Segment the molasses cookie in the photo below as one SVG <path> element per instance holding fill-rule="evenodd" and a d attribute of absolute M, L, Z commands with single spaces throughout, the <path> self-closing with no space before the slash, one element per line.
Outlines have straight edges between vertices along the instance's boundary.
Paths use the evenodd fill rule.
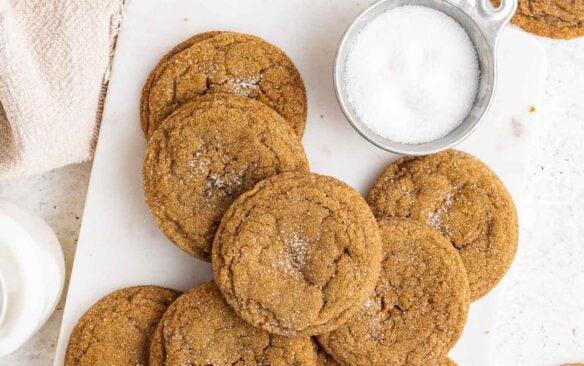
<path fill-rule="evenodd" d="M 169 305 L 173 302 L 178 295 L 177 291 L 153 286 L 140 286 L 120 290 L 106 296 L 90 308 L 81 318 L 73 330 L 67 348 L 64 366 L 93 366 L 110 365 L 125 366 L 148 365 L 150 342 L 157 324 Z"/>
<path fill-rule="evenodd" d="M 255 36 L 229 32 L 209 32 L 180 45 L 172 51 L 174 55 L 163 58 L 151 74 L 144 88 L 141 103 L 141 124 L 146 137 L 151 136 L 163 119 L 179 106 L 193 97 L 213 93 L 229 93 L 258 100 L 274 109 L 286 119 L 298 136 L 302 136 L 306 120 L 307 108 L 306 92 L 300 74 L 288 56 L 280 49 Z"/>
<path fill-rule="evenodd" d="M 364 199 L 348 185 L 334 178 L 312 174 L 285 173 L 265 180 L 238 198 L 224 215 L 213 243 L 213 268 L 217 284 L 236 313 L 250 323 L 272 333 L 284 335 L 314 335 L 335 329 L 354 314 L 373 289 L 378 278 L 381 258 L 381 237 L 374 217 Z"/>
<path fill-rule="evenodd" d="M 569 39 L 578 37 L 584 35 L 584 1 L 580 0 L 518 0 L 518 7 L 516 12 L 511 21 L 528 32 L 545 37 L 564 39 Z M 495 6 L 500 5 L 500 0 L 492 0 Z"/>
<path fill-rule="evenodd" d="M 473 301 L 485 295 L 500 281 L 511 265 L 516 252 L 518 240 L 518 219 L 513 201 L 503 184 L 495 174 L 483 163 L 469 154 L 454 150 L 449 150 L 444 152 L 428 156 L 415 158 L 405 157 L 390 165 L 379 178 L 369 193 L 368 200 L 373 212 L 379 218 L 392 217 L 403 217 L 423 221 L 445 236 L 459 252 L 466 267 Z"/>
<path fill-rule="evenodd" d="M 250 325 L 237 316 L 225 302 L 220 292 L 212 281 L 187 292 L 169 307 L 160 322 L 153 338 L 150 356 L 150 366 L 180 366 L 184 365 L 199 366 L 211 365 L 216 366 L 230 365 L 251 366 L 261 365 L 268 366 L 311 366 L 316 364 L 316 351 L 309 337 L 288 338 L 271 334 Z"/>
<path fill-rule="evenodd" d="M 279 173 L 293 171 L 308 172 L 308 165 L 301 142 L 283 118 L 266 105 L 251 99 L 227 94 L 213 94 L 196 98 L 181 107 L 167 118 L 149 140 L 143 170 L 144 185 L 146 201 L 158 226 L 175 244 L 190 254 L 202 260 L 210 260 L 212 241 L 221 216 L 239 194 L 250 189 L 260 180 Z"/>
<path fill-rule="evenodd" d="M 355 316 L 335 330 L 318 336 L 319 344 L 330 354 L 343 365 L 367 366 L 384 365 L 441 365 L 461 334 L 465 324 L 469 305 L 469 288 L 464 266 L 459 255 L 446 239 L 423 223 L 404 219 L 386 219 L 379 222 L 383 243 L 384 256 L 380 277 L 375 289 Z"/>

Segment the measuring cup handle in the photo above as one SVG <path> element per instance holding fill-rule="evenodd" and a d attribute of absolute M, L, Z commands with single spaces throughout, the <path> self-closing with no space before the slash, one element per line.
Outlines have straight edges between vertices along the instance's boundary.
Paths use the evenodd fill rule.
<path fill-rule="evenodd" d="M 469 14 L 484 33 L 493 48 L 496 44 L 502 29 L 510 20 L 513 16 L 517 8 L 517 0 L 500 0 L 500 6 L 496 9 L 490 0 L 446 0 Z"/>
<path fill-rule="evenodd" d="M 480 15 L 486 19 L 496 23 L 500 23 L 501 27 L 507 23 L 511 19 L 515 12 L 517 8 L 517 0 L 501 0 L 500 6 L 495 9 L 491 1 L 492 0 L 477 0 L 477 5 Z"/>

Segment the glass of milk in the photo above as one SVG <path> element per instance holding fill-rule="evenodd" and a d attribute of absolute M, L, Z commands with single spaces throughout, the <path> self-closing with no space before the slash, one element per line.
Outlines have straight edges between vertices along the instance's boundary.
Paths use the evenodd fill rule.
<path fill-rule="evenodd" d="M 13 205 L 5 202 L 0 202 L 0 358 L 13 352 L 31 337 L 46 322 L 57 306 L 64 285 L 65 273 L 64 259 L 60 244 L 54 233 L 44 221 Z"/>

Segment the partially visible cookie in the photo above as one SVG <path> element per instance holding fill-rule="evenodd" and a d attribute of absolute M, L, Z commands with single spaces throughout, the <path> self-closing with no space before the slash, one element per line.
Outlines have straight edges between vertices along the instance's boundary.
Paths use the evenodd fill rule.
<path fill-rule="evenodd" d="M 286 119 L 298 136 L 302 136 L 306 120 L 307 110 L 306 92 L 301 76 L 292 62 L 282 50 L 255 36 L 230 32 L 215 32 L 204 34 L 181 45 L 172 56 L 163 58 L 149 78 L 143 90 L 141 106 L 141 123 L 146 137 L 151 136 L 163 119 L 179 106 L 194 97 L 212 93 L 229 93 L 258 100 L 274 109 Z"/>
<path fill-rule="evenodd" d="M 386 219 L 379 222 L 384 248 L 384 256 L 381 273 L 375 290 L 363 304 L 359 312 L 346 323 L 335 330 L 318 336 L 319 344 L 341 364 L 358 366 L 413 365 L 440 365 L 461 334 L 465 324 L 470 301 L 468 283 L 464 266 L 459 255 L 446 239 L 423 223 L 404 219 Z"/>
<path fill-rule="evenodd" d="M 225 302 L 220 292 L 212 281 L 187 292 L 172 304 L 161 320 L 152 341 L 150 357 L 150 366 L 205 366 L 210 365 L 217 366 L 228 365 L 251 366 L 261 365 L 266 366 L 311 366 L 316 364 L 316 351 L 309 337 L 288 338 L 271 334 L 250 325 L 237 316 Z"/>
<path fill-rule="evenodd" d="M 312 174 L 286 173 L 264 180 L 238 198 L 226 212 L 214 239 L 212 263 L 216 281 L 227 301 L 241 317 L 250 323 L 270 332 L 283 335 L 314 335 L 335 329 L 354 314 L 373 289 L 378 278 L 381 259 L 381 239 L 378 227 L 371 211 L 362 197 L 348 185 L 334 178 Z"/>
<path fill-rule="evenodd" d="M 473 301 L 485 295 L 500 281 L 511 265 L 516 252 L 518 240 L 518 218 L 512 198 L 500 180 L 491 169 L 471 155 L 455 150 L 450 150 L 436 154 L 417 158 L 405 157 L 390 165 L 378 179 L 369 193 L 368 201 L 377 218 L 394 217 L 412 218 L 426 223 L 445 236 L 459 252 L 466 267 Z"/>
<path fill-rule="evenodd" d="M 195 35 L 182 42 L 174 47 L 166 54 L 163 57 L 149 75 L 147 80 L 143 88 L 140 101 L 140 112 L 141 126 L 143 131 L 148 131 L 149 115 L 149 102 L 150 90 L 154 81 L 160 76 L 160 74 L 164 69 L 164 67 L 169 60 L 178 53 L 199 42 L 213 37 L 221 33 L 220 31 L 210 31 Z"/>
<path fill-rule="evenodd" d="M 71 335 L 66 353 L 64 366 L 97 366 L 108 365 L 125 366 L 148 365 L 150 342 L 156 326 L 165 311 L 178 295 L 177 291 L 154 286 L 141 286 L 123 289 L 110 294 L 103 298 L 94 305 L 80 318 Z"/>
<path fill-rule="evenodd" d="M 564 39 L 570 39 L 582 36 L 584 35 L 584 1 L 580 0 L 518 0 L 518 7 L 516 12 L 511 21 L 528 32 L 545 37 Z M 492 0 L 495 6 L 499 6 L 501 0 Z"/>
<path fill-rule="evenodd" d="M 445 358 L 443 362 L 440 366 L 457 366 L 457 363 L 452 360 L 449 358 Z"/>
<path fill-rule="evenodd" d="M 165 120 L 149 141 L 143 169 L 143 177 L 146 201 L 158 226 L 179 247 L 197 258 L 209 261 L 213 237 L 223 213 L 239 194 L 250 189 L 259 181 L 270 176 L 289 171 L 308 172 L 308 163 L 299 139 L 281 116 L 266 105 L 251 99 L 227 94 L 214 94 L 196 98 L 181 107 Z"/>

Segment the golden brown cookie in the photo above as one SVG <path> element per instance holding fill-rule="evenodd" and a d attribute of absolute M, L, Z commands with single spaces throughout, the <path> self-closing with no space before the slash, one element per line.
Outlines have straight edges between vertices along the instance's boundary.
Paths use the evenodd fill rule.
<path fill-rule="evenodd" d="M 229 32 L 210 32 L 189 40 L 175 48 L 174 55 L 163 58 L 159 64 L 152 72 L 143 90 L 141 105 L 141 123 L 146 137 L 151 136 L 163 119 L 179 106 L 193 97 L 213 93 L 229 93 L 258 100 L 274 109 L 288 121 L 298 136 L 302 136 L 307 114 L 307 104 L 305 88 L 300 74 L 288 56 L 280 49 L 255 36 Z"/>
<path fill-rule="evenodd" d="M 146 201 L 158 226 L 175 244 L 190 254 L 202 260 L 210 260 L 212 241 L 221 216 L 239 194 L 250 189 L 260 180 L 279 173 L 291 171 L 308 172 L 308 165 L 301 142 L 282 117 L 266 105 L 251 99 L 227 94 L 214 94 L 195 98 L 180 108 L 165 120 L 149 141 L 143 169 L 144 186 Z"/>
<path fill-rule="evenodd" d="M 457 366 L 457 363 L 452 360 L 449 358 L 445 358 L 440 366 Z"/>
<path fill-rule="evenodd" d="M 528 32 L 545 37 L 564 39 L 570 39 L 582 36 L 584 35 L 584 0 L 518 0 L 518 7 L 516 12 L 511 21 Z M 500 4 L 500 0 L 491 0 L 496 7 Z"/>
<path fill-rule="evenodd" d="M 221 366 L 225 365 L 252 366 L 260 365 L 267 366 L 311 366 L 316 364 L 316 351 L 309 337 L 299 337 L 291 338 L 274 335 L 248 324 L 238 317 L 226 303 L 214 283 L 210 282 L 188 291 L 169 307 L 160 322 L 152 341 L 150 357 L 150 366 L 181 366 L 185 365 L 196 366 Z"/>
<path fill-rule="evenodd" d="M 319 344 L 341 364 L 358 366 L 393 365 L 440 365 L 461 334 L 465 324 L 470 301 L 468 281 L 463 263 L 456 251 L 444 237 L 424 224 L 413 220 L 399 219 L 386 219 L 379 222 L 383 243 L 384 256 L 380 277 L 375 289 L 356 315 L 336 330 L 318 336 Z"/>
<path fill-rule="evenodd" d="M 381 257 L 381 238 L 374 216 L 362 197 L 348 185 L 334 178 L 312 174 L 286 173 L 261 181 L 250 191 L 240 196 L 225 213 L 213 242 L 213 269 L 218 286 L 235 312 L 250 323 L 270 332 L 283 335 L 314 335 L 335 329 L 356 312 L 375 286 L 379 273 Z"/>
<path fill-rule="evenodd" d="M 466 267 L 473 301 L 485 295 L 500 281 L 511 265 L 516 252 L 518 240 L 518 219 L 513 201 L 503 184 L 495 174 L 483 163 L 469 154 L 454 150 L 450 150 L 429 156 L 415 158 L 405 157 L 388 166 L 369 192 L 368 201 L 377 218 L 394 217 L 411 218 L 425 222 L 444 235 L 459 252 Z"/>
<path fill-rule="evenodd" d="M 108 365 L 125 366 L 148 365 L 150 342 L 157 324 L 169 305 L 173 302 L 178 295 L 177 291 L 154 286 L 139 286 L 120 290 L 110 294 L 103 298 L 94 305 L 80 318 L 71 335 L 66 353 L 64 366 L 97 366 Z"/>

